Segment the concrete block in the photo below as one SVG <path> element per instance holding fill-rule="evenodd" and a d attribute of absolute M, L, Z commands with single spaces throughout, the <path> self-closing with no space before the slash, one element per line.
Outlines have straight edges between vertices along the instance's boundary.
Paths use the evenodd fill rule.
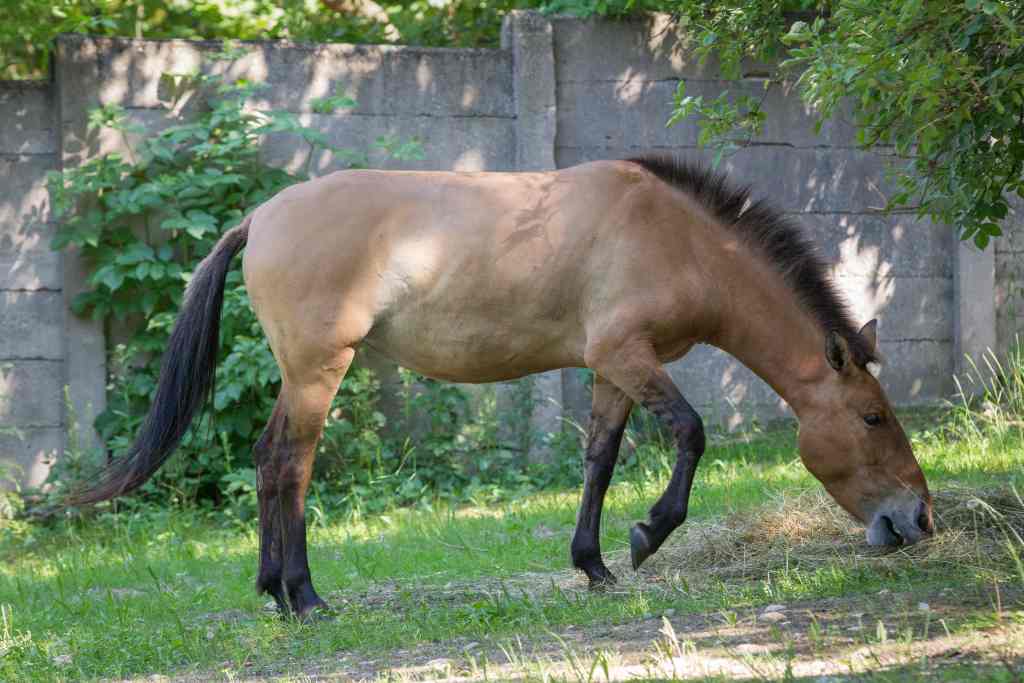
<path fill-rule="evenodd" d="M 41 426 L 56 427 L 62 424 L 64 399 L 63 394 L 63 364 L 58 361 L 34 360 L 0 361 L 0 425 L 18 427 Z"/>
<path fill-rule="evenodd" d="M 952 340 L 954 328 L 954 295 L 952 278 L 867 277 L 863 276 L 843 276 L 835 279 L 838 289 L 848 303 L 856 324 L 862 324 L 873 318 L 879 319 L 879 338 L 889 340 L 923 339 L 948 342 Z"/>
<path fill-rule="evenodd" d="M 9 467 L 21 486 L 30 487 L 37 487 L 45 481 L 52 463 L 61 456 L 63 448 L 63 427 L 28 427 L 15 430 L 7 429 L 0 433 L 0 468 Z M 0 479 L 0 489 L 9 490 L 13 484 L 5 479 Z"/>
<path fill-rule="evenodd" d="M 13 156 L 0 156 L 0 289 L 57 289 L 61 288 L 60 255 L 50 250 L 49 245 L 56 228 L 50 221 L 49 202 L 45 180 L 47 171 L 55 169 L 57 164 L 56 155 L 17 155 Z"/>
<path fill-rule="evenodd" d="M 313 114 L 300 114 L 299 118 L 303 123 L 321 129 L 335 147 L 368 154 L 371 167 L 412 170 L 436 170 L 481 171 L 512 170 L 515 150 L 515 134 L 514 121 L 507 119 L 472 117 L 446 119 L 441 126 L 438 119 L 412 116 L 365 116 L 329 117 Z M 309 147 L 304 142 L 286 134 L 268 135 L 263 146 L 264 158 L 270 163 L 296 172 L 306 164 Z M 381 136 L 393 136 L 403 141 L 417 139 L 422 143 L 424 159 L 400 161 L 390 157 L 373 143 Z M 310 167 L 311 174 L 317 176 L 348 167 L 348 163 L 327 150 L 314 154 Z"/>
<path fill-rule="evenodd" d="M 557 108 L 551 23 L 542 14 L 532 11 L 512 11 L 505 17 L 502 33 L 502 44 L 512 55 L 512 82 L 516 128 L 515 169 L 523 171 L 541 171 L 554 169 L 554 149 L 557 121 Z"/>
<path fill-rule="evenodd" d="M 62 168 L 72 168 L 98 154 L 121 149 L 124 144 L 113 131 L 91 134 L 88 130 L 88 112 L 100 104 L 122 103 L 129 84 L 122 78 L 105 77 L 110 71 L 103 62 L 116 39 L 103 39 L 63 33 L 56 40 L 53 69 L 59 116 L 59 157 Z M 70 303 L 80 293 L 87 289 L 88 266 L 75 248 L 68 248 L 62 252 L 62 290 L 64 298 L 64 336 L 67 340 L 61 386 L 67 383 L 71 403 L 82 426 L 90 425 L 106 405 L 106 343 L 102 324 L 90 318 L 79 318 L 71 312 Z M 86 426 L 79 437 L 84 447 L 99 445 L 98 435 Z"/>
<path fill-rule="evenodd" d="M 35 223 L 23 232 L 19 232 L 20 225 L 13 224 L 0 224 L 0 290 L 58 290 L 62 287 L 61 266 L 61 254 L 49 249 L 49 244 L 56 230 L 54 223 Z"/>
<path fill-rule="evenodd" d="M 77 34 L 62 34 L 57 37 L 52 59 L 58 118 L 58 147 L 64 168 L 70 168 L 85 160 L 89 152 L 88 112 L 99 104 L 100 72 L 100 52 L 97 45 L 104 41 Z"/>
<path fill-rule="evenodd" d="M 0 291 L 0 327 L 4 332 L 0 339 L 0 361 L 14 359 L 36 359 L 63 360 L 63 295 L 58 291 Z"/>
<path fill-rule="evenodd" d="M 813 214 L 797 213 L 792 216 L 802 227 L 827 261 L 835 265 L 837 274 L 877 277 L 935 277 L 948 278 L 953 276 L 953 232 L 951 228 L 924 220 L 918 221 L 913 215 L 905 214 L 892 215 L 835 213 Z"/>
<path fill-rule="evenodd" d="M 953 351 L 953 343 L 949 341 L 914 340 L 910 341 L 887 341 L 883 339 L 879 343 L 880 350 L 886 360 L 879 380 L 890 400 L 897 405 L 931 404 L 955 395 Z"/>
<path fill-rule="evenodd" d="M 200 70 L 222 74 L 231 80 L 244 78 L 267 86 L 249 102 L 254 108 L 312 112 L 312 100 L 342 92 L 357 100 L 353 114 L 394 114 L 483 116 L 512 117 L 509 55 L 497 50 L 428 48 L 380 45 L 309 44 L 282 41 L 248 41 L 240 44 L 249 53 L 233 63 L 212 62 L 203 56 L 221 49 L 219 41 L 103 39 L 100 68 L 106 82 L 102 98 L 132 107 L 159 108 L 168 106 L 168 95 L 161 90 L 159 81 L 161 73 L 188 73 Z"/>
<path fill-rule="evenodd" d="M 650 13 L 613 20 L 601 19 L 582 20 L 565 16 L 552 17 L 556 74 L 560 87 L 564 82 L 627 80 L 638 78 L 657 80 L 676 78 L 720 79 L 720 68 L 713 55 L 702 65 L 685 45 L 685 32 L 679 29 L 670 14 Z M 769 75 L 773 66 L 747 59 L 740 68 L 743 74 Z"/>
<path fill-rule="evenodd" d="M 656 81 L 632 80 L 628 81 L 572 82 L 562 83 L 558 85 L 557 131 L 556 144 L 560 146 L 579 147 L 617 147 L 629 145 L 648 151 L 682 145 L 695 146 L 697 142 L 697 129 L 695 125 L 681 124 L 669 129 L 665 125 L 672 111 L 672 99 L 679 81 Z"/>
<path fill-rule="evenodd" d="M 995 262 L 994 249 L 979 250 L 971 242 L 959 242 L 955 249 L 956 267 L 954 279 L 956 294 L 954 349 L 956 373 L 963 374 L 970 366 L 969 358 L 980 364 L 985 353 L 991 349 L 996 349 Z"/>
<path fill-rule="evenodd" d="M 649 80 L 637 77 L 630 80 L 600 81 L 575 81 L 560 83 L 558 89 L 558 144 L 568 146 L 621 146 L 626 144 L 650 150 L 674 147 L 695 147 L 698 141 L 699 127 L 695 121 L 684 120 L 670 127 L 665 127 L 672 113 L 674 100 L 680 80 Z M 821 135 L 814 134 L 815 114 L 795 93 L 777 84 L 766 92 L 764 79 L 746 79 L 734 81 L 684 79 L 688 95 L 713 99 L 726 92 L 765 100 L 763 106 L 768 115 L 762 133 L 753 137 L 752 142 L 809 147 L 837 142 L 851 144 L 852 128 L 836 123 L 823 127 Z"/>
<path fill-rule="evenodd" d="M 228 73 L 255 77 L 271 86 L 251 100 L 254 107 L 312 112 L 312 100 L 342 92 L 354 98 L 357 104 L 350 113 L 371 115 L 478 116 L 511 118 L 513 114 L 510 55 L 500 50 L 424 48 L 392 46 L 276 44 L 255 44 L 254 53 L 239 62 Z"/>
<path fill-rule="evenodd" d="M 55 114 L 51 84 L 45 81 L 0 81 L 0 120 L 3 124 L 0 128 L 0 154 L 54 154 L 56 150 Z"/>
<path fill-rule="evenodd" d="M 1008 201 L 1010 208 L 1008 216 L 1004 220 L 1002 226 L 1003 235 L 995 240 L 995 248 L 998 253 L 1016 253 L 1024 256 L 1024 199 L 1012 195 Z"/>
<path fill-rule="evenodd" d="M 996 349 L 1003 358 L 1016 343 L 1024 345 L 1024 254 L 1013 252 L 996 252 L 995 257 L 995 292 L 996 332 Z"/>
<path fill-rule="evenodd" d="M 810 149 L 796 149 L 780 146 L 755 146 L 741 150 L 722 162 L 721 168 L 738 182 L 751 185 L 755 195 L 767 197 L 784 210 L 795 212 L 863 212 L 884 207 L 891 191 L 884 179 L 885 160 L 877 155 L 857 150 L 820 148 Z M 709 152 L 701 151 L 698 156 L 709 159 Z"/>
<path fill-rule="evenodd" d="M 31 239 L 31 233 L 36 230 L 38 225 L 49 220 L 49 199 L 46 187 L 46 173 L 57 168 L 56 156 L 46 155 L 14 155 L 0 157 L 0 226 L 3 226 L 1 239 L 7 239 L 9 235 L 12 242 Z"/>

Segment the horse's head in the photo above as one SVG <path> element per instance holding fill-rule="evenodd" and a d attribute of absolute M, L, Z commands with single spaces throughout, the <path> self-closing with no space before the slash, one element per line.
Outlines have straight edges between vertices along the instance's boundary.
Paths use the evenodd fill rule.
<path fill-rule="evenodd" d="M 842 507 L 867 526 L 867 539 L 870 545 L 897 545 L 914 543 L 933 532 L 931 499 L 924 476 L 913 454 L 910 444 L 877 378 L 880 367 L 874 360 L 861 365 L 844 337 L 833 331 L 827 335 L 825 353 L 832 370 L 819 386 L 810 410 L 801 415 L 799 445 L 802 461 Z M 870 321 L 859 333 L 872 351 L 876 345 L 875 321 Z"/>

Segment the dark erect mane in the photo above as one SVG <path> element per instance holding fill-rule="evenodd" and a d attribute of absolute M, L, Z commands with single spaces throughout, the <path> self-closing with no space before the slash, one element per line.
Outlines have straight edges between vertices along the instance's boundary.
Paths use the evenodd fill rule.
<path fill-rule="evenodd" d="M 859 334 L 846 306 L 828 274 L 828 267 L 813 244 L 798 225 L 765 200 L 751 200 L 748 188 L 733 185 L 724 174 L 714 172 L 702 166 L 667 157 L 642 157 L 628 160 L 641 166 L 665 182 L 689 194 L 758 253 L 762 254 L 778 271 L 825 332 L 835 330 L 847 340 L 854 362 L 862 367 L 876 357 L 866 340 Z"/>

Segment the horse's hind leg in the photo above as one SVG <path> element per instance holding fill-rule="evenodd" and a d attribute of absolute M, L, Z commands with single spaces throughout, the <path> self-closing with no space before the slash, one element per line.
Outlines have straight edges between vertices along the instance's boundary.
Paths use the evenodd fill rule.
<path fill-rule="evenodd" d="M 289 610 L 282 582 L 283 564 L 278 499 L 279 461 L 275 457 L 275 443 L 279 443 L 283 435 L 284 420 L 281 399 L 279 398 L 269 421 L 253 450 L 253 456 L 257 474 L 257 486 L 259 510 L 260 542 L 260 554 L 257 587 L 258 592 L 271 594 L 283 614 Z"/>
<path fill-rule="evenodd" d="M 594 380 L 591 418 L 588 430 L 588 440 L 585 461 L 583 493 L 571 547 L 571 555 L 574 566 L 586 573 L 592 588 L 615 583 L 615 577 L 606 567 L 601 556 L 599 533 L 602 508 L 605 494 L 609 485 L 618 454 L 627 419 L 633 404 L 632 400 L 619 389 L 598 374 Z"/>
<path fill-rule="evenodd" d="M 312 610 L 325 605 L 312 586 L 307 556 L 305 514 L 305 496 L 309 485 L 316 448 L 330 404 L 355 352 L 347 347 L 329 365 L 317 367 L 302 375 L 286 377 L 271 421 L 268 425 L 269 447 L 258 451 L 258 472 L 261 524 L 261 546 L 258 588 L 271 594 L 284 611 L 289 606 L 296 617 L 305 618 Z"/>
<path fill-rule="evenodd" d="M 693 478 L 699 461 L 705 450 L 705 434 L 700 416 L 684 398 L 658 360 L 653 350 L 642 343 L 623 345 L 601 353 L 595 353 L 591 367 L 613 382 L 632 398 L 653 413 L 671 431 L 677 447 L 677 458 L 668 487 L 650 511 L 648 522 L 636 524 L 631 531 L 630 537 L 632 564 L 635 569 L 661 546 L 671 532 L 685 521 Z"/>

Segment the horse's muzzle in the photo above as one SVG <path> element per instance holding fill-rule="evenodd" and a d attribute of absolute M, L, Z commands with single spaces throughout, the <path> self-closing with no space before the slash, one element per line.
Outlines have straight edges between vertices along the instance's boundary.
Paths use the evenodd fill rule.
<path fill-rule="evenodd" d="M 911 545 L 932 534 L 934 530 L 930 502 L 914 495 L 896 500 L 892 500 L 879 505 L 867 529 L 867 542 L 873 546 L 894 546 Z"/>

